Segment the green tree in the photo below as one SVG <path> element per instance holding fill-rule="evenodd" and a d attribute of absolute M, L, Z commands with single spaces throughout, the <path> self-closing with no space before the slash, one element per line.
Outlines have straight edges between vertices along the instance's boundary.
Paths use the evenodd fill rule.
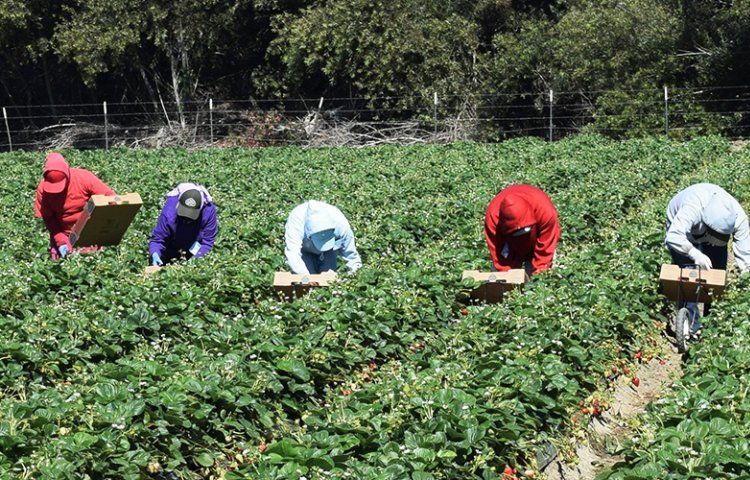
<path fill-rule="evenodd" d="M 154 101 L 161 96 L 161 87 L 166 87 L 177 107 L 180 120 L 184 127 L 183 102 L 195 99 L 201 85 L 199 72 L 213 63 L 217 57 L 228 55 L 235 46 L 221 42 L 226 31 L 232 31 L 252 6 L 250 0 L 182 0 L 166 1 L 144 0 L 125 1 L 119 0 L 83 0 L 75 6 L 66 8 L 66 18 L 55 31 L 56 50 L 63 58 L 75 63 L 87 84 L 93 86 L 100 75 L 110 72 L 131 72 L 135 70 Z"/>
<path fill-rule="evenodd" d="M 274 95 L 304 92 L 317 95 L 344 93 L 356 96 L 373 97 L 391 96 L 404 97 L 389 103 L 403 109 L 418 109 L 437 90 L 443 97 L 462 93 L 472 80 L 474 63 L 479 47 L 478 30 L 476 24 L 441 4 L 416 0 L 329 0 L 309 7 L 296 14 L 281 15 L 276 22 L 277 37 L 271 44 L 269 64 L 279 65 L 280 71 L 266 71 L 256 76 L 256 83 L 265 93 Z"/>

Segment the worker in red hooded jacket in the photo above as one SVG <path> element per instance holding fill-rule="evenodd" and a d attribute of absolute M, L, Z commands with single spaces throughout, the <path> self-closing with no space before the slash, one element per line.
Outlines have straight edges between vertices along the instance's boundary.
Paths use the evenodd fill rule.
<path fill-rule="evenodd" d="M 494 268 L 499 271 L 525 267 L 527 274 L 532 275 L 548 269 L 552 266 L 557 244 L 560 238 L 560 229 L 557 212 L 549 197 L 542 191 L 530 185 L 519 184 L 510 186 L 503 190 L 490 202 L 485 215 L 485 236 Z"/>
<path fill-rule="evenodd" d="M 43 219 L 45 225 L 50 235 L 50 254 L 52 259 L 64 258 L 73 250 L 68 236 L 83 211 L 86 204 L 92 195 L 115 195 L 114 191 L 92 173 L 86 170 L 77 168 L 71 168 L 60 153 L 52 152 L 47 155 L 43 173 L 43 178 L 37 188 L 35 206 L 35 215 Z"/>

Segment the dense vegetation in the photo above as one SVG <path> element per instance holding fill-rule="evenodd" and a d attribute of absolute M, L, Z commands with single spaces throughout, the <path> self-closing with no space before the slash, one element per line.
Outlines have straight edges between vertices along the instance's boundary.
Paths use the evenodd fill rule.
<path fill-rule="evenodd" d="M 139 190 L 146 204 L 120 247 L 52 264 L 46 257 L 46 234 L 30 208 L 43 158 L 27 153 L 2 155 L 0 268 L 5 272 L 0 295 L 0 469 L 6 476 L 54 478 L 140 478 L 151 473 L 154 477 L 444 479 L 500 478 L 506 465 L 534 471 L 537 447 L 548 440 L 569 454 L 568 438 L 588 420 L 580 416 L 579 401 L 606 400 L 611 366 L 642 354 L 657 355 L 655 321 L 664 320 L 665 304 L 657 290 L 656 273 L 667 257 L 662 245 L 665 204 L 673 192 L 697 180 L 717 181 L 747 197 L 746 183 L 731 183 L 745 169 L 720 138 L 701 138 L 684 144 L 658 138 L 617 142 L 595 136 L 582 136 L 551 144 L 528 138 L 495 145 L 459 144 L 440 146 L 309 150 L 289 148 L 247 150 L 67 152 L 72 165 L 93 169 L 118 192 Z M 482 230 L 483 210 L 496 191 L 513 182 L 530 182 L 548 191 L 559 211 L 564 233 L 556 268 L 534 279 L 525 292 L 498 306 L 464 306 L 457 302 L 461 270 L 489 266 Z M 283 220 L 293 206 L 312 197 L 340 206 L 352 223 L 365 265 L 357 274 L 290 304 L 276 300 L 270 287 L 272 272 L 283 267 Z M 206 258 L 144 278 L 147 240 L 165 193 L 173 184 L 188 179 L 208 184 L 219 208 L 220 232 L 216 249 Z M 696 375 L 712 375 L 719 389 L 746 364 L 737 341 L 734 361 L 715 353 L 730 331 L 707 327 L 707 341 L 690 353 Z M 741 334 L 742 295 L 735 292 L 716 314 Z M 743 430 L 742 415 L 726 412 L 726 423 Z M 659 414 L 685 419 L 678 407 Z M 646 454 L 635 444 L 630 458 Z"/>
<path fill-rule="evenodd" d="M 507 129 L 541 127 L 528 119 L 544 111 L 548 89 L 559 91 L 559 127 L 576 127 L 589 122 L 621 136 L 637 126 L 636 134 L 662 127 L 662 87 L 745 86 L 750 59 L 745 48 L 750 41 L 750 0 L 542 0 L 532 1 L 501 0 L 424 2 L 413 0 L 222 0 L 154 1 L 96 0 L 34 1 L 0 0 L 0 104 L 12 106 L 114 101 L 177 102 L 181 110 L 185 101 L 204 101 L 206 97 L 242 99 L 265 98 L 359 98 L 390 97 L 377 105 L 380 117 L 393 118 L 431 113 L 433 91 L 441 96 L 440 110 L 480 112 L 480 118 L 518 118 L 502 125 Z M 705 112 L 748 111 L 748 96 L 727 90 L 676 93 L 673 123 L 704 132 L 741 123 L 741 118 L 710 115 Z M 498 121 L 479 126 L 486 138 L 497 138 Z M 15 118 L 24 114 L 23 108 L 10 111 Z M 522 96 L 507 96 L 515 92 L 527 92 Z"/>
<path fill-rule="evenodd" d="M 672 394 L 652 405 L 639 430 L 623 450 L 624 460 L 610 472 L 601 476 L 601 480 L 642 479 L 722 478 L 746 478 L 750 469 L 750 396 L 750 330 L 747 320 L 750 309 L 749 280 L 744 276 L 736 280 L 730 293 L 719 303 L 716 311 L 711 314 L 710 328 L 701 342 L 692 347 L 684 362 L 684 377 L 674 384 Z M 750 182 L 746 179 L 750 169 L 749 154 L 746 150 L 716 165 L 712 176 L 715 181 L 732 187 L 733 192 L 745 206 L 750 199 Z"/>

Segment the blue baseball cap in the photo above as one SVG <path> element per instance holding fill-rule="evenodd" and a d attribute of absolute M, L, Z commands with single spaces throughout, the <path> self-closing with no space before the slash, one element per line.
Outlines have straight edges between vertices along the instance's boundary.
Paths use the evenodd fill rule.
<path fill-rule="evenodd" d="M 331 250 L 334 248 L 336 239 L 335 236 L 335 229 L 328 229 L 322 231 L 311 234 L 310 238 L 313 244 L 318 251 L 323 252 Z"/>

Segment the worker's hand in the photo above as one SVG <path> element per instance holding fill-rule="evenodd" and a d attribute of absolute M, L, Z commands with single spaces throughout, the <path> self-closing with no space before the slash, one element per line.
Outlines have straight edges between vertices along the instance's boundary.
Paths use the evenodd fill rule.
<path fill-rule="evenodd" d="M 710 258 L 696 248 L 692 248 L 688 254 L 690 257 L 700 269 L 705 269 L 707 270 L 712 268 L 712 263 Z"/>
<path fill-rule="evenodd" d="M 67 245 L 62 245 L 58 247 L 58 251 L 61 258 L 65 258 L 69 253 L 69 249 Z"/>
<path fill-rule="evenodd" d="M 156 266 L 163 266 L 163 262 L 159 254 L 160 253 L 154 252 L 151 257 L 152 261 L 152 264 Z"/>

